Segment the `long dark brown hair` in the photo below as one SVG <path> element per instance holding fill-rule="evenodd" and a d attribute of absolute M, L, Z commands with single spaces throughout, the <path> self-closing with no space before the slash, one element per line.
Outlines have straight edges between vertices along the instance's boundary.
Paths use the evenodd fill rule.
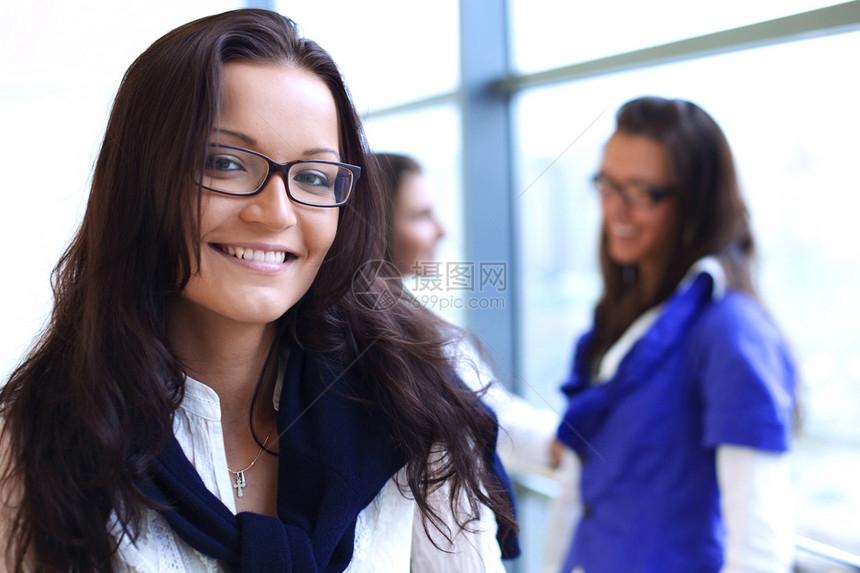
<path fill-rule="evenodd" d="M 481 411 L 473 394 L 453 381 L 438 322 L 430 313 L 401 301 L 380 313 L 362 292 L 384 292 L 396 283 L 360 270 L 365 263 L 385 258 L 384 207 L 359 120 L 336 64 L 316 43 L 300 37 L 293 21 L 270 11 L 246 9 L 200 19 L 166 34 L 143 53 L 128 69 L 116 98 L 95 169 L 90 197 L 81 227 L 52 274 L 55 305 L 48 326 L 0 393 L 0 412 L 4 423 L 2 441 L 7 449 L 0 485 L 13 509 L 5 550 L 8 564 L 14 571 L 112 571 L 118 536 L 108 531 L 113 514 L 125 535 L 133 535 L 149 502 L 141 488 L 150 466 L 171 435 L 173 414 L 183 398 L 183 366 L 169 348 L 166 325 L 169 305 L 186 284 L 199 256 L 199 240 L 187 246 L 185 237 L 198 237 L 197 220 L 201 190 L 190 183 L 200 168 L 221 98 L 223 64 L 236 61 L 295 66 L 315 74 L 328 86 L 337 106 L 342 160 L 364 170 L 348 206 L 341 209 L 337 235 L 308 293 L 282 318 L 282 344 L 295 344 L 355 366 L 382 413 L 391 419 L 397 441 L 408 454 L 407 480 L 426 521 L 444 529 L 440 514 L 428 504 L 428 495 L 445 480 L 452 484 L 451 500 L 465 493 L 470 517 L 476 517 L 480 503 L 491 507 L 503 526 L 515 527 L 511 508 L 498 493 L 500 485 L 482 458 L 494 438 L 496 424 Z M 443 464 L 427 466 L 436 448 L 446 452 Z"/>
<path fill-rule="evenodd" d="M 741 193 L 732 152 L 723 131 L 711 116 L 693 102 L 651 96 L 634 99 L 621 106 L 616 115 L 616 133 L 646 137 L 662 145 L 667 154 L 673 191 L 677 197 L 679 222 L 669 258 L 669 264 L 655 293 L 651 297 L 646 296 L 638 279 L 638 269 L 614 263 L 608 255 L 606 232 L 601 230 L 599 258 L 604 290 L 596 309 L 594 335 L 589 352 L 589 361 L 593 370 L 607 350 L 644 311 L 669 297 L 692 265 L 703 256 L 715 255 L 723 266 L 729 287 L 756 295 L 751 276 L 751 264 L 756 250 L 747 208 Z"/>

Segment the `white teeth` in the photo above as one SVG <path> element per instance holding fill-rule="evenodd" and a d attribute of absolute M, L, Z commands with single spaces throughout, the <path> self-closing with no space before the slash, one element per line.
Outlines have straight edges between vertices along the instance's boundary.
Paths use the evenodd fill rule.
<path fill-rule="evenodd" d="M 250 261 L 273 263 L 283 263 L 286 259 L 286 252 L 280 251 L 266 251 L 250 249 L 239 247 L 228 246 L 221 249 L 226 253 L 237 258 Z"/>
<path fill-rule="evenodd" d="M 618 236 L 625 237 L 629 237 L 634 235 L 636 231 L 635 227 L 631 225 L 619 224 L 615 224 L 610 227 L 612 233 Z"/>

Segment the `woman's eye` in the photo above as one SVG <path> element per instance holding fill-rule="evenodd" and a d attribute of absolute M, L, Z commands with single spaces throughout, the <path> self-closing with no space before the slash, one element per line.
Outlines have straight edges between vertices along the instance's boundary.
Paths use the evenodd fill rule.
<path fill-rule="evenodd" d="M 211 155 L 206 158 L 204 167 L 208 171 L 213 171 L 223 173 L 243 171 L 245 170 L 243 165 L 240 160 L 232 156 L 226 155 Z"/>
<path fill-rule="evenodd" d="M 650 201 L 650 189 L 639 185 L 629 185 L 627 188 L 628 197 L 632 200 L 636 202 L 645 202 Z"/>
<path fill-rule="evenodd" d="M 321 172 L 313 171 L 302 171 L 294 175 L 294 181 L 304 186 L 320 187 L 324 187 L 328 188 L 332 186 L 332 184 L 327 176 Z"/>

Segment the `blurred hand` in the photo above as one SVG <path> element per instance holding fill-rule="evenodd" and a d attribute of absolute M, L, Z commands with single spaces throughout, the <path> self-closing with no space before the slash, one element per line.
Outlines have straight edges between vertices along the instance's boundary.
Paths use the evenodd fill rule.
<path fill-rule="evenodd" d="M 557 439 L 554 439 L 550 445 L 549 452 L 550 467 L 557 469 L 559 466 L 567 446 Z"/>

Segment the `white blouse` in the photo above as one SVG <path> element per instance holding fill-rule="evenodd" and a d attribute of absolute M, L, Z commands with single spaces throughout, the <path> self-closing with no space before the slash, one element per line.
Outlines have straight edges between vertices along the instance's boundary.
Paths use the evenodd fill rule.
<path fill-rule="evenodd" d="M 396 480 L 404 477 L 402 470 L 385 484 L 374 500 L 358 515 L 355 533 L 354 555 L 345 572 L 351 573 L 380 572 L 426 573 L 444 571 L 504 573 L 499 546 L 496 539 L 497 527 L 493 513 L 485 506 L 478 521 L 456 535 L 450 545 L 430 525 L 429 529 L 437 544 L 452 553 L 442 552 L 433 545 L 424 530 L 420 511 L 410 495 L 401 492 Z M 234 492 L 227 464 L 218 394 L 205 384 L 189 378 L 186 382 L 185 397 L 175 416 L 174 433 L 185 454 L 199 473 L 205 486 L 235 514 Z M 147 509 L 136 544 L 125 537 L 121 539 L 119 549 L 120 570 L 132 573 L 190 572 L 219 572 L 228 570 L 220 562 L 195 550 L 177 536 L 164 518 L 156 511 Z M 448 508 L 448 489 L 443 487 L 431 495 L 431 502 L 440 508 Z M 448 509 L 442 514 L 447 515 L 452 531 L 456 531 L 452 512 Z"/>

